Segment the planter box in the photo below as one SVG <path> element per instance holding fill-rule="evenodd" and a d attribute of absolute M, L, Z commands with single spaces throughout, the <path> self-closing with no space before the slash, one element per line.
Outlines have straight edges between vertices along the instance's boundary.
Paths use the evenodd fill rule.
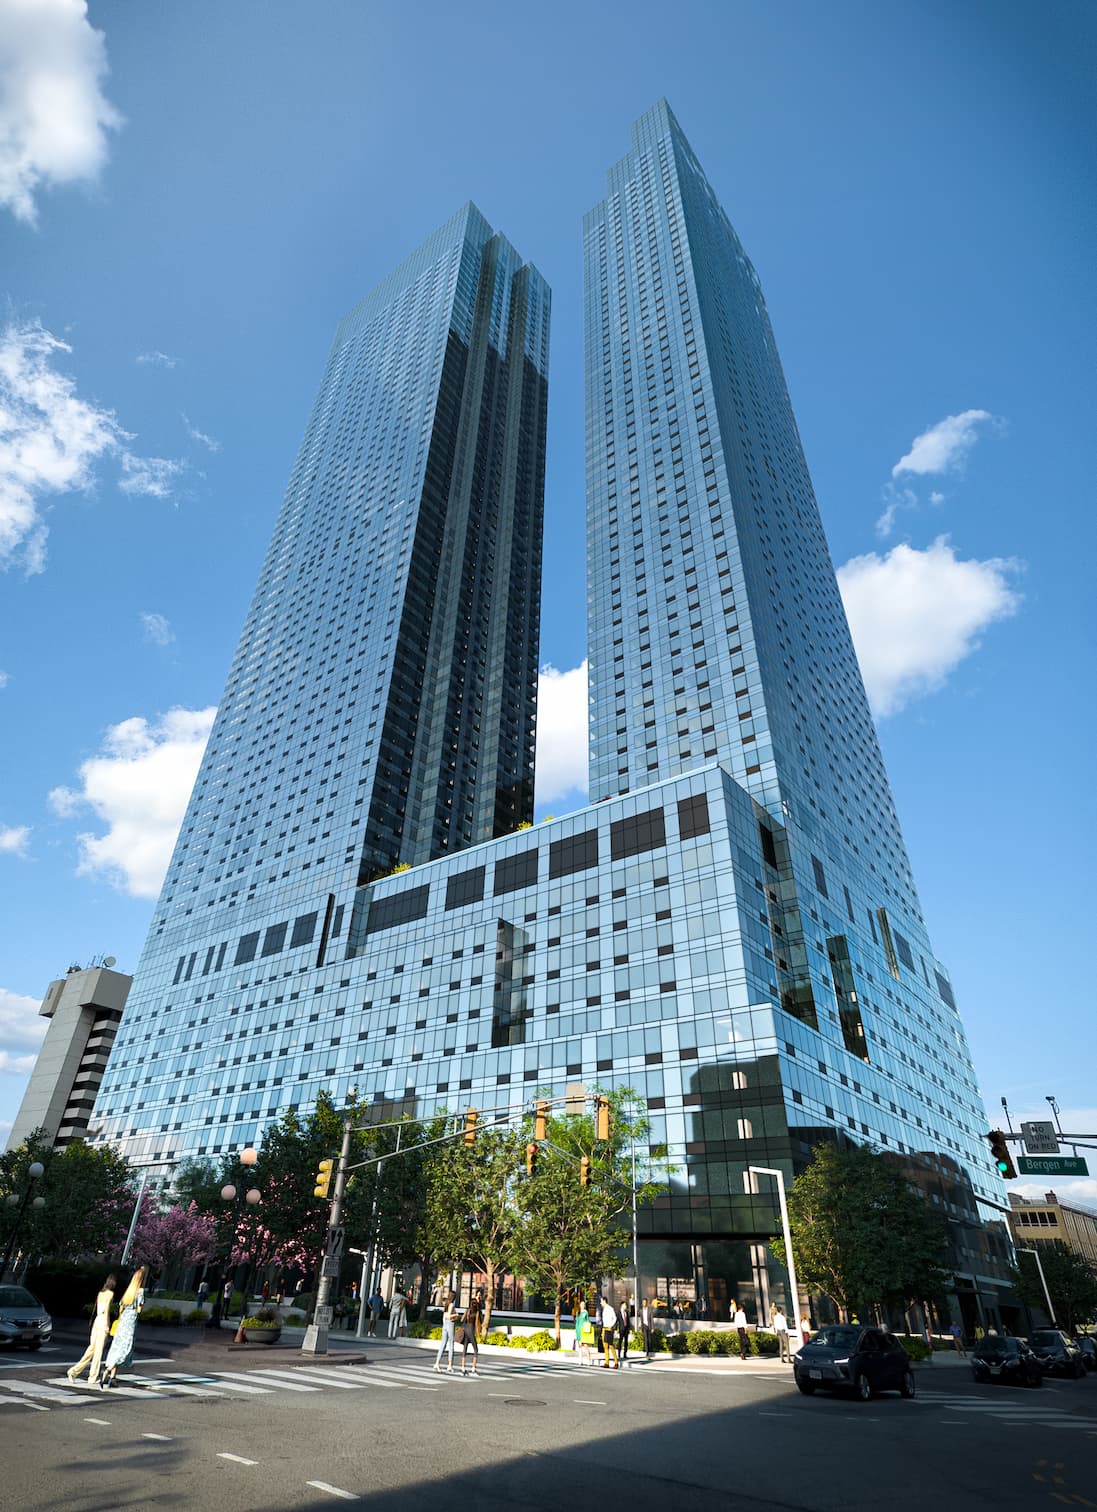
<path fill-rule="evenodd" d="M 270 1346 L 278 1342 L 281 1336 L 281 1328 L 258 1328 L 254 1327 L 243 1330 L 245 1339 L 248 1344 L 258 1344 Z"/>

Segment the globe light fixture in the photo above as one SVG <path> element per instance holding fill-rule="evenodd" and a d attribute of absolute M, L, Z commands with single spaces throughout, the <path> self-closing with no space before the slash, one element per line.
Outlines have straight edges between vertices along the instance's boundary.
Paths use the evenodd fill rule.
<path fill-rule="evenodd" d="M 221 1190 L 221 1196 L 224 1201 L 229 1202 L 234 1201 L 236 1197 L 236 1187 L 231 1184 L 227 1184 Z"/>

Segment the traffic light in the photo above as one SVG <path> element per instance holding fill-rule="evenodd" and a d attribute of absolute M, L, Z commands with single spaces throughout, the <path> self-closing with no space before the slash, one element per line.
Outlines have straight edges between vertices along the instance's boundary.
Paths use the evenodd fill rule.
<path fill-rule="evenodd" d="M 470 1108 L 466 1113 L 464 1135 L 464 1145 L 469 1148 L 474 1147 L 478 1120 L 478 1110 Z"/>
<path fill-rule="evenodd" d="M 539 1100 L 536 1105 L 535 1118 L 535 1140 L 540 1141 L 545 1140 L 547 1135 L 547 1118 L 549 1110 L 549 1103 L 544 1100 Z"/>
<path fill-rule="evenodd" d="M 535 1173 L 539 1150 L 537 1142 L 531 1142 L 527 1145 L 526 1154 L 526 1166 L 527 1176 L 532 1177 Z"/>
<path fill-rule="evenodd" d="M 330 1157 L 319 1162 L 314 1191 L 314 1197 L 324 1199 L 328 1197 L 334 1164 L 334 1160 Z"/>
<path fill-rule="evenodd" d="M 1009 1149 L 1005 1133 L 999 1130 L 995 1130 L 986 1135 L 1000 1175 L 1007 1180 L 1014 1179 L 1017 1173 Z"/>
<path fill-rule="evenodd" d="M 596 1097 L 595 1108 L 595 1136 L 598 1141 L 608 1141 L 610 1137 L 610 1104 L 607 1097 Z"/>
<path fill-rule="evenodd" d="M 591 1162 L 589 1157 L 583 1156 L 580 1161 L 580 1184 L 581 1188 L 589 1188 L 591 1176 Z"/>

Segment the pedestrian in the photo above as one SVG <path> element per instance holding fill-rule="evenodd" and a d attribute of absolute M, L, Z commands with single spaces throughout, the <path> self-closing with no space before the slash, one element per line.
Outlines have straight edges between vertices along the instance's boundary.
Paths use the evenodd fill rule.
<path fill-rule="evenodd" d="M 207 1281 L 203 1278 L 199 1284 L 196 1296 L 196 1306 L 200 1308 L 204 1307 L 208 1296 L 209 1289 Z"/>
<path fill-rule="evenodd" d="M 141 1266 L 133 1275 L 119 1303 L 119 1317 L 115 1326 L 100 1385 L 104 1389 L 114 1386 L 119 1367 L 128 1368 L 132 1362 L 137 1320 L 144 1303 L 144 1285 L 148 1267 Z"/>
<path fill-rule="evenodd" d="M 590 1366 L 591 1360 L 589 1343 L 586 1336 L 590 1326 L 590 1317 L 584 1299 L 580 1298 L 574 1321 L 574 1349 L 578 1353 L 581 1366 Z"/>
<path fill-rule="evenodd" d="M 110 1274 L 105 1279 L 96 1298 L 88 1345 L 81 1359 L 67 1371 L 68 1380 L 73 1383 L 87 1365 L 89 1368 L 89 1380 L 92 1385 L 97 1384 L 100 1372 L 103 1353 L 110 1335 L 110 1310 L 115 1299 L 116 1275 Z"/>
<path fill-rule="evenodd" d="M 604 1355 L 603 1368 L 620 1369 L 615 1339 L 617 1324 L 617 1313 L 611 1302 L 607 1299 L 603 1299 L 601 1304 L 603 1349 Z"/>
<path fill-rule="evenodd" d="M 270 1298 L 270 1289 L 269 1280 L 264 1280 L 261 1291 L 261 1296 L 264 1303 L 268 1302 Z"/>
<path fill-rule="evenodd" d="M 745 1312 L 736 1301 L 733 1319 L 733 1325 L 737 1331 L 740 1354 L 741 1360 L 745 1361 L 749 1355 L 749 1338 L 747 1328 L 747 1320 Z"/>
<path fill-rule="evenodd" d="M 461 1320 L 462 1366 L 462 1376 L 466 1375 L 467 1355 L 470 1344 L 473 1350 L 474 1359 L 471 1371 L 472 1376 L 477 1376 L 478 1358 L 478 1335 L 481 1325 L 483 1309 L 483 1294 L 479 1289 L 472 1298 Z"/>
<path fill-rule="evenodd" d="M 283 1275 L 279 1280 L 277 1290 L 277 1304 L 280 1310 L 284 1303 L 286 1288 L 286 1280 Z"/>
<path fill-rule="evenodd" d="M 641 1329 L 644 1340 L 645 1357 L 650 1359 L 652 1352 L 652 1338 L 655 1325 L 655 1314 L 652 1299 L 647 1297 L 642 1304 L 640 1312 Z"/>
<path fill-rule="evenodd" d="M 954 1348 L 956 1353 L 962 1357 L 966 1357 L 966 1352 L 962 1327 L 959 1323 L 954 1321 L 951 1325 L 949 1330 L 954 1342 Z"/>
<path fill-rule="evenodd" d="M 998 1337 L 998 1329 L 992 1324 L 987 1328 L 986 1335 L 988 1337 Z"/>
<path fill-rule="evenodd" d="M 774 1307 L 771 1319 L 771 1325 L 778 1341 L 780 1361 L 791 1363 L 791 1355 L 787 1317 L 781 1309 Z"/>
<path fill-rule="evenodd" d="M 628 1298 L 623 1301 L 618 1314 L 618 1348 L 620 1362 L 627 1365 L 628 1352 L 632 1319 Z"/>
<path fill-rule="evenodd" d="M 802 1314 L 799 1321 L 799 1325 L 802 1343 L 806 1343 L 810 1341 L 812 1330 L 812 1326 L 809 1318 L 806 1314 Z"/>
<path fill-rule="evenodd" d="M 233 1291 L 233 1284 L 231 1276 L 225 1280 L 222 1289 L 222 1315 L 227 1318 L 230 1314 Z"/>
<path fill-rule="evenodd" d="M 593 1319 L 594 1343 L 595 1353 L 600 1355 L 603 1350 L 603 1324 L 602 1301 L 601 1294 L 597 1294 L 595 1300 L 595 1309 Z"/>
<path fill-rule="evenodd" d="M 377 1324 L 383 1305 L 383 1298 L 376 1287 L 367 1302 L 370 1315 L 367 1333 L 369 1337 L 375 1337 Z"/>
<path fill-rule="evenodd" d="M 397 1285 L 390 1300 L 390 1312 L 388 1332 L 388 1338 L 399 1338 L 405 1330 L 407 1299 L 401 1286 Z"/>
<path fill-rule="evenodd" d="M 448 1348 L 449 1358 L 447 1373 L 452 1373 L 456 1322 L 457 1324 L 458 1311 L 455 1304 L 455 1293 L 451 1290 L 447 1290 L 442 1312 L 442 1338 L 433 1368 L 436 1372 L 441 1370 L 441 1361 Z"/>

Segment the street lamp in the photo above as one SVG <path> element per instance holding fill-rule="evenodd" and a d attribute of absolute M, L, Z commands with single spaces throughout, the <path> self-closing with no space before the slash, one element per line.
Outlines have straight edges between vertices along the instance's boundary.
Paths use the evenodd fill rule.
<path fill-rule="evenodd" d="M 762 1174 L 769 1174 L 776 1179 L 777 1184 L 787 1267 L 791 1297 L 793 1317 L 790 1321 L 802 1343 L 803 1337 L 800 1325 L 800 1312 L 795 1268 L 788 1215 L 784 1177 L 783 1173 L 780 1169 L 749 1166 L 744 1179 L 747 1191 L 751 1191 L 750 1177 Z"/>
<path fill-rule="evenodd" d="M 240 1191 L 234 1183 L 228 1182 L 222 1188 L 220 1194 L 225 1204 L 232 1204 L 231 1224 L 225 1264 L 226 1278 L 231 1277 L 231 1256 L 242 1202 L 253 1208 L 261 1202 L 261 1191 L 256 1187 L 250 1187 L 245 1191 Z M 248 1314 L 247 1287 L 247 1274 L 245 1274 L 245 1285 L 242 1291 L 241 1321 L 235 1337 L 236 1343 L 247 1343 L 242 1323 Z M 239 1161 L 248 1173 L 256 1164 L 259 1158 L 257 1150 L 249 1146 L 239 1153 Z M 210 1326 L 214 1326 L 214 1316 L 216 1316 L 216 1326 L 220 1326 L 221 1295 L 215 1303 L 215 1314 L 211 1314 Z"/>
<path fill-rule="evenodd" d="M 1048 1311 L 1052 1327 L 1058 1327 L 1055 1314 L 1040 1257 L 1037 1249 L 1029 1247 L 1017 1247 L 1018 1253 L 1028 1253 L 1034 1257 L 1047 1303 Z"/>
<path fill-rule="evenodd" d="M 27 1167 L 27 1185 L 21 1201 L 15 1193 L 8 1194 L 6 1204 L 10 1207 L 18 1206 L 0 1269 L 0 1281 L 6 1276 L 25 1211 L 29 1205 L 39 1210 L 45 1206 L 46 1199 L 42 1195 L 32 1196 L 35 1186 L 44 1174 L 45 1167 L 41 1162 L 35 1161 Z"/>

